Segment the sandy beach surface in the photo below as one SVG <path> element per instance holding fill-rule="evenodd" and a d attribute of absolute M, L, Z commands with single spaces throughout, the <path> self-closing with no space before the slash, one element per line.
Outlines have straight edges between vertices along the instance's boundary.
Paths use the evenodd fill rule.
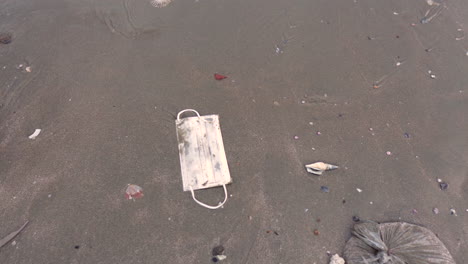
<path fill-rule="evenodd" d="M 294 263 L 325 264 L 330 260 L 327 252 L 341 254 L 353 224 L 352 216 L 381 222 L 404 221 L 425 226 L 437 234 L 459 264 L 468 259 L 468 36 L 468 2 L 460 0 L 440 1 L 369 0 L 229 0 L 174 0 L 164 7 L 158 7 L 149 0 L 102 0 L 98 1 L 42 0 L 1 0 L 0 5 L 0 32 L 5 42 L 0 45 L 0 239 L 30 220 L 29 225 L 14 240 L 0 249 L 0 264 L 67 263 L 210 263 L 212 247 L 224 245 L 226 258 L 219 263 Z M 219 114 L 227 158 L 233 183 L 228 186 L 229 200 L 222 209 L 210 210 L 198 206 L 187 191 L 183 193 L 174 120 L 176 113 L 187 108 L 197 109 L 201 114 Z M 321 160 L 338 165 L 339 169 L 316 176 L 306 172 L 303 165 Z M 221 187 L 196 192 L 200 200 L 215 205 L 223 196 Z M 145 196 L 134 201 L 125 199 L 124 190 L 129 183 L 141 186 Z M 219 82 L 212 77 L 215 72 L 229 77 Z M 438 179 L 449 184 L 447 190 L 441 190 Z M 37 128 L 42 130 L 35 139 L 28 138 Z M 321 186 L 328 187 L 329 193 L 321 192 Z"/>

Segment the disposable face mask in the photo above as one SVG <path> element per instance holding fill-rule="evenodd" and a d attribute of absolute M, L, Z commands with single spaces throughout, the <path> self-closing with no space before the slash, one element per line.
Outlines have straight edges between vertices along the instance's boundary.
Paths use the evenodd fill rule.
<path fill-rule="evenodd" d="M 180 160 L 183 188 L 184 191 L 190 191 L 194 200 L 200 205 L 209 209 L 217 209 L 224 205 L 228 198 L 226 185 L 232 182 L 227 162 L 220 128 L 218 115 L 210 115 L 200 116 L 198 112 L 192 109 L 187 109 L 178 113 L 176 121 L 176 127 Z M 215 206 L 211 206 L 198 201 L 195 197 L 194 190 L 223 186 L 225 196 L 224 201 Z M 187 112 L 193 112 L 198 116 L 181 118 L 181 114 Z"/>

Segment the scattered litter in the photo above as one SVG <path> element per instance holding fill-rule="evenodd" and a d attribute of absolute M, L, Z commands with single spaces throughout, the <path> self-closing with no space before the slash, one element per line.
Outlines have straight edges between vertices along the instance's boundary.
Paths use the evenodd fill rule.
<path fill-rule="evenodd" d="M 450 210 L 450 214 L 456 216 L 457 216 L 457 213 L 455 209 L 451 208 Z"/>
<path fill-rule="evenodd" d="M 214 76 L 215 80 L 219 80 L 217 81 L 222 80 L 227 78 L 229 77 L 219 74 L 215 73 Z"/>
<path fill-rule="evenodd" d="M 324 171 L 336 169 L 340 168 L 338 166 L 322 162 L 317 162 L 311 164 L 305 165 L 307 172 L 317 175 L 321 175 Z"/>
<path fill-rule="evenodd" d="M 435 215 L 439 214 L 439 209 L 437 208 L 433 208 L 433 210 L 432 210 L 434 214 L 437 214 Z"/>
<path fill-rule="evenodd" d="M 433 74 L 431 70 L 428 70 L 429 77 L 432 79 L 436 79 L 437 78 L 435 74 Z"/>
<path fill-rule="evenodd" d="M 279 102 L 275 101 L 272 103 L 276 106 L 279 106 L 281 104 Z"/>
<path fill-rule="evenodd" d="M 352 231 L 353 236 L 347 241 L 344 251 L 344 257 L 349 264 L 381 263 L 434 263 L 455 264 L 454 260 L 447 249 L 436 235 L 428 229 L 420 226 L 402 222 L 384 223 L 380 224 L 370 221 L 356 223 Z"/>
<path fill-rule="evenodd" d="M 315 229 L 313 232 L 315 236 L 316 234 L 316 236 L 320 235 L 320 234 L 319 230 Z"/>
<path fill-rule="evenodd" d="M 412 209 L 411 212 L 413 214 L 418 214 L 419 213 L 416 209 Z"/>
<path fill-rule="evenodd" d="M 276 231 L 273 232 L 273 233 L 278 236 L 280 234 Z"/>
<path fill-rule="evenodd" d="M 143 197 L 143 189 L 139 186 L 132 184 L 128 184 L 126 189 L 125 194 L 126 199 L 133 200 Z"/>
<path fill-rule="evenodd" d="M 373 130 L 372 126 L 370 129 L 369 127 L 369 131 L 373 131 Z"/>
<path fill-rule="evenodd" d="M 377 39 L 375 37 L 367 36 L 368 40 L 372 40 Z"/>
<path fill-rule="evenodd" d="M 306 208 L 304 211 L 304 212 L 308 212 L 310 210 Z"/>
<path fill-rule="evenodd" d="M 353 222 L 360 222 L 361 221 L 359 217 L 357 216 L 353 216 L 352 218 Z"/>
<path fill-rule="evenodd" d="M 369 202 L 369 204 L 373 205 L 373 202 L 371 202 L 373 201 Z"/>
<path fill-rule="evenodd" d="M 301 103 L 304 104 L 307 102 L 304 100 L 302 100 Z"/>
<path fill-rule="evenodd" d="M 399 15 L 399 13 L 397 12 L 393 12 L 394 15 Z"/>
<path fill-rule="evenodd" d="M 410 138 L 410 134 L 408 133 L 404 133 L 404 137 L 406 138 Z"/>
<path fill-rule="evenodd" d="M 212 254 L 213 256 L 222 255 L 225 249 L 222 245 L 221 245 L 214 247 L 212 250 Z"/>
<path fill-rule="evenodd" d="M 390 156 L 391 154 L 392 156 L 392 152 L 388 151 L 387 150 L 386 155 Z"/>
<path fill-rule="evenodd" d="M 322 192 L 327 193 L 329 193 L 329 188 L 326 186 L 321 186 L 320 188 Z"/>
<path fill-rule="evenodd" d="M 360 193 L 363 191 L 359 188 L 356 188 L 356 190 Z"/>
<path fill-rule="evenodd" d="M 315 124 L 313 122 L 309 122 L 309 125 L 313 126 Z"/>
<path fill-rule="evenodd" d="M 48 198 L 51 198 L 53 196 L 50 194 L 49 193 Z"/>
<path fill-rule="evenodd" d="M 159 8 L 161 8 L 166 6 L 173 0 L 151 0 L 150 4 L 154 7 Z"/>
<path fill-rule="evenodd" d="M 10 44 L 12 41 L 12 35 L 9 33 L 0 33 L 0 43 L 3 44 Z"/>
<path fill-rule="evenodd" d="M 12 246 L 16 246 L 17 242 L 15 241 L 14 240 L 11 244 Z"/>
<path fill-rule="evenodd" d="M 298 136 L 294 136 L 294 139 L 297 140 L 300 138 Z"/>
<path fill-rule="evenodd" d="M 438 178 L 437 181 L 439 183 L 443 182 L 442 181 L 442 179 Z"/>
<path fill-rule="evenodd" d="M 0 248 L 4 246 L 5 245 L 19 234 L 26 226 L 29 222 L 30 221 L 26 221 L 19 229 L 13 232 L 1 239 L 0 240 Z"/>
<path fill-rule="evenodd" d="M 316 132 L 317 135 L 321 135 L 321 132 L 319 131 Z"/>
<path fill-rule="evenodd" d="M 403 63 L 401 62 L 396 62 L 396 65 L 397 67 L 401 65 Z"/>
<path fill-rule="evenodd" d="M 441 190 L 445 190 L 449 187 L 448 183 L 444 182 L 440 182 L 439 185 L 439 186 Z"/>
<path fill-rule="evenodd" d="M 339 254 L 334 254 L 331 258 L 329 264 L 345 264 L 345 260 L 338 255 Z"/>
<path fill-rule="evenodd" d="M 29 73 L 32 71 L 30 66 L 26 66 L 28 67 L 25 67 L 25 71 Z"/>
<path fill-rule="evenodd" d="M 41 129 L 35 129 L 34 133 L 29 136 L 29 139 L 34 139 L 41 133 Z"/>

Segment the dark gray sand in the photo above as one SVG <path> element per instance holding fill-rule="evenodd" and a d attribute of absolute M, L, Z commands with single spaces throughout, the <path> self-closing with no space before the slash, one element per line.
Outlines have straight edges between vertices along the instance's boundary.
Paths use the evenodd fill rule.
<path fill-rule="evenodd" d="M 32 1 L 3 0 L 0 4 L 0 32 L 12 33 L 12 43 L 0 45 L 0 237 L 5 236 L 29 220 L 29 225 L 15 240 L 0 250 L 0 263 L 209 263 L 213 246 L 224 245 L 227 258 L 221 263 L 328 263 L 327 251 L 341 254 L 353 223 L 352 216 L 379 221 L 405 221 L 422 225 L 434 231 L 446 245 L 459 264 L 468 259 L 468 119 L 468 37 L 468 2 L 461 0 L 445 1 L 439 6 L 429 6 L 426 1 L 324 0 L 277 1 L 175 0 L 165 8 L 154 8 L 147 0 L 63 1 L 54 0 Z M 195 108 L 203 114 L 219 114 L 229 166 L 234 183 L 227 188 L 232 195 L 223 209 L 213 211 L 198 206 L 182 188 L 174 120 L 174 115 L 184 108 Z M 303 164 L 325 160 L 341 168 L 318 177 L 306 173 Z M 124 190 L 128 182 L 143 186 L 144 197 L 133 202 L 125 199 Z M 222 187 L 197 192 L 201 200 L 214 205 L 222 198 Z M 437 178 L 449 183 L 447 191 L 440 190 Z M 38 128 L 43 130 L 34 141 L 27 137 Z M 214 81 L 214 72 L 230 77 L 222 81 Z M 329 193 L 320 192 L 320 186 L 328 186 Z M 441 211 L 437 216 L 432 211 L 435 206 Z M 459 216 L 449 215 L 453 207 Z"/>

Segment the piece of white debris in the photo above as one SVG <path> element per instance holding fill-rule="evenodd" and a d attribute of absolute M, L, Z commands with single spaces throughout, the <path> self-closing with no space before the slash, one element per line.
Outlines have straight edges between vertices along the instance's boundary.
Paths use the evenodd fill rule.
<path fill-rule="evenodd" d="M 397 12 L 393 12 L 394 15 L 399 15 L 399 13 Z"/>
<path fill-rule="evenodd" d="M 166 6 L 173 0 L 151 0 L 151 2 L 150 2 L 153 7 L 161 8 Z"/>
<path fill-rule="evenodd" d="M 321 175 L 324 171 L 331 170 L 339 168 L 338 166 L 322 162 L 316 162 L 316 163 L 305 165 L 307 172 L 317 175 Z"/>
<path fill-rule="evenodd" d="M 11 246 L 16 246 L 17 242 L 15 241 L 14 240 L 11 244 L 13 245 Z"/>
<path fill-rule="evenodd" d="M 370 205 L 373 205 L 373 202 L 372 201 L 368 203 L 372 204 Z"/>
<path fill-rule="evenodd" d="M 223 260 L 227 258 L 225 255 L 218 255 L 216 256 L 218 260 Z"/>
<path fill-rule="evenodd" d="M 359 188 L 356 188 L 356 190 L 360 193 L 363 191 Z"/>
<path fill-rule="evenodd" d="M 439 177 L 437 180 L 438 183 L 441 183 L 442 181 Z"/>
<path fill-rule="evenodd" d="M 26 72 L 30 73 L 32 71 L 30 66 L 27 66 L 25 69 Z"/>
<path fill-rule="evenodd" d="M 345 264 L 345 260 L 338 255 L 339 254 L 334 254 L 331 258 L 329 264 Z"/>
<path fill-rule="evenodd" d="M 29 139 L 34 139 L 41 133 L 41 129 L 35 129 L 34 133 L 29 136 Z"/>
<path fill-rule="evenodd" d="M 451 210 L 450 208 L 450 214 L 456 216 L 457 216 L 457 214 L 456 210 L 452 208 Z"/>

